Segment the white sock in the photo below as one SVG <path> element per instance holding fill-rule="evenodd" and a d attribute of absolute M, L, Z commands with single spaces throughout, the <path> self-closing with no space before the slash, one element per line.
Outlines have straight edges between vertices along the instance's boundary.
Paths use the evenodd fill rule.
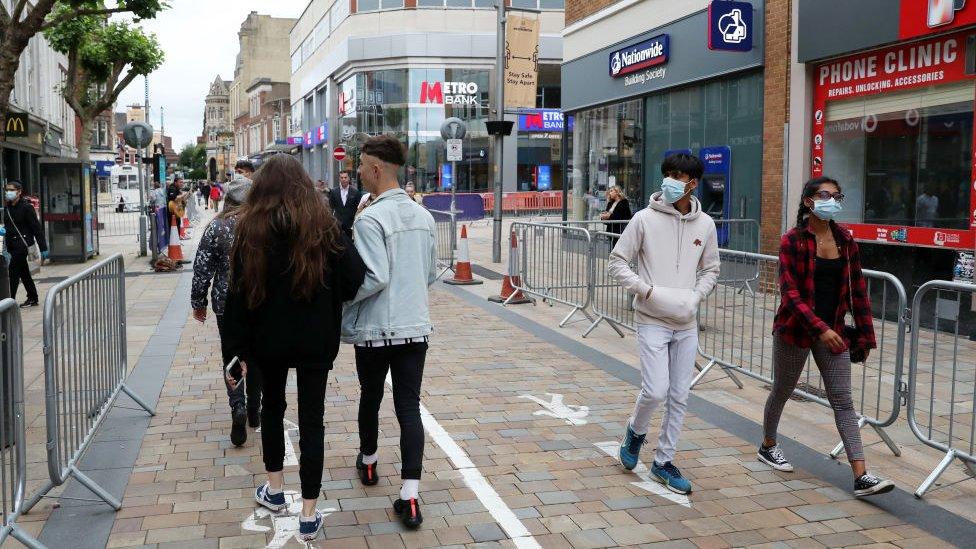
<path fill-rule="evenodd" d="M 267 493 L 270 495 L 276 495 L 281 493 L 283 489 L 284 488 L 275 489 L 268 483 Z"/>
<path fill-rule="evenodd" d="M 317 516 L 317 511 L 313 511 L 312 515 L 307 517 L 303 514 L 300 514 L 300 521 L 303 522 L 313 522 L 316 520 Z"/>
<path fill-rule="evenodd" d="M 378 453 L 375 453 L 371 455 L 364 455 L 362 461 L 364 465 L 371 465 L 377 463 L 378 459 Z"/>
<path fill-rule="evenodd" d="M 406 501 L 410 499 L 419 499 L 419 480 L 415 479 L 404 479 L 400 494 L 400 499 Z"/>

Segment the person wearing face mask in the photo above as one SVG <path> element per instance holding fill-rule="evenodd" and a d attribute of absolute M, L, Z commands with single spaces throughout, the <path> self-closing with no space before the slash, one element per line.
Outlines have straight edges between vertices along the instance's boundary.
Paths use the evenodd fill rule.
<path fill-rule="evenodd" d="M 662 190 L 651 196 L 648 207 L 638 212 L 627 226 L 610 255 L 608 271 L 626 290 L 633 294 L 642 377 L 642 385 L 619 451 L 621 463 L 628 471 L 635 468 L 649 428 L 652 414 L 659 405 L 667 402 L 651 473 L 654 478 L 676 493 L 691 493 L 691 484 L 672 462 L 682 427 L 698 349 L 698 330 L 696 315 L 699 304 L 713 289 L 719 273 L 720 264 L 715 223 L 702 212 L 699 201 L 692 195 L 703 173 L 702 161 L 686 153 L 667 157 L 662 165 Z M 638 263 L 637 272 L 629 266 L 632 262 Z"/>
<path fill-rule="evenodd" d="M 890 492 L 894 487 L 893 482 L 867 473 L 857 417 L 851 394 L 851 365 L 850 350 L 853 343 L 867 352 L 876 347 L 871 305 L 862 271 L 858 245 L 848 232 L 838 226 L 834 220 L 842 210 L 843 195 L 838 182 L 828 177 L 817 177 L 805 183 L 795 226 L 782 237 L 779 257 L 781 302 L 775 317 L 773 355 L 774 383 L 764 408 L 764 439 L 758 450 L 757 458 L 778 471 L 792 472 L 794 468 L 776 442 L 778 424 L 786 403 L 796 386 L 804 366 L 811 352 L 820 372 L 854 476 L 854 494 L 859 497 Z M 845 333 L 845 316 L 849 311 L 853 315 L 857 341 L 851 341 Z"/>
<path fill-rule="evenodd" d="M 33 307 L 39 304 L 38 292 L 31 275 L 28 260 L 29 250 L 36 242 L 42 259 L 48 259 L 48 247 L 39 221 L 33 206 L 29 202 L 22 199 L 22 185 L 16 181 L 8 181 L 5 186 L 4 228 L 0 235 L 4 236 L 7 250 L 10 256 L 9 274 L 10 296 L 15 299 L 19 285 L 22 281 L 28 296 L 20 307 Z"/>

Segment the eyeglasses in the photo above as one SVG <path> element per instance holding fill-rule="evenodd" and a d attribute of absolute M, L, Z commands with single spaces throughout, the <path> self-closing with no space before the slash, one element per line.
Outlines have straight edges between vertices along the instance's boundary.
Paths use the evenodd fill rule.
<path fill-rule="evenodd" d="M 824 190 L 819 191 L 813 195 L 816 198 L 823 200 L 827 200 L 831 198 L 838 202 L 842 202 L 846 196 L 841 192 L 834 193 Z"/>

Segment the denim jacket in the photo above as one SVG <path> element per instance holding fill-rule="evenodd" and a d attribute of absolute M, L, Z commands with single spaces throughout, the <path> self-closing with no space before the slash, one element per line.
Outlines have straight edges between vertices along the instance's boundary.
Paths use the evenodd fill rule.
<path fill-rule="evenodd" d="M 433 330 L 429 314 L 427 289 L 437 278 L 436 262 L 435 223 L 430 213 L 409 198 L 402 189 L 392 189 L 380 195 L 356 219 L 353 227 L 354 243 L 367 268 L 365 280 L 355 298 L 344 306 L 342 328 L 342 342 L 360 344 L 370 341 L 429 336 Z"/>

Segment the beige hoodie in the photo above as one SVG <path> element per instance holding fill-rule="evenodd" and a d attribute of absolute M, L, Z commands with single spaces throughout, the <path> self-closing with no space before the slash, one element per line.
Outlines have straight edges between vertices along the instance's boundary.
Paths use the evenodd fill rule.
<path fill-rule="evenodd" d="M 634 216 L 611 253 L 608 270 L 610 275 L 635 297 L 634 302 L 636 321 L 641 324 L 655 324 L 675 330 L 695 329 L 698 305 L 714 288 L 720 269 L 720 263 L 715 224 L 711 217 L 702 213 L 698 200 L 692 196 L 690 213 L 683 215 L 671 205 L 664 203 L 660 192 L 652 195 L 649 205 Z M 637 262 L 637 273 L 630 268 L 630 263 Z M 645 298 L 653 286 L 650 299 Z"/>

